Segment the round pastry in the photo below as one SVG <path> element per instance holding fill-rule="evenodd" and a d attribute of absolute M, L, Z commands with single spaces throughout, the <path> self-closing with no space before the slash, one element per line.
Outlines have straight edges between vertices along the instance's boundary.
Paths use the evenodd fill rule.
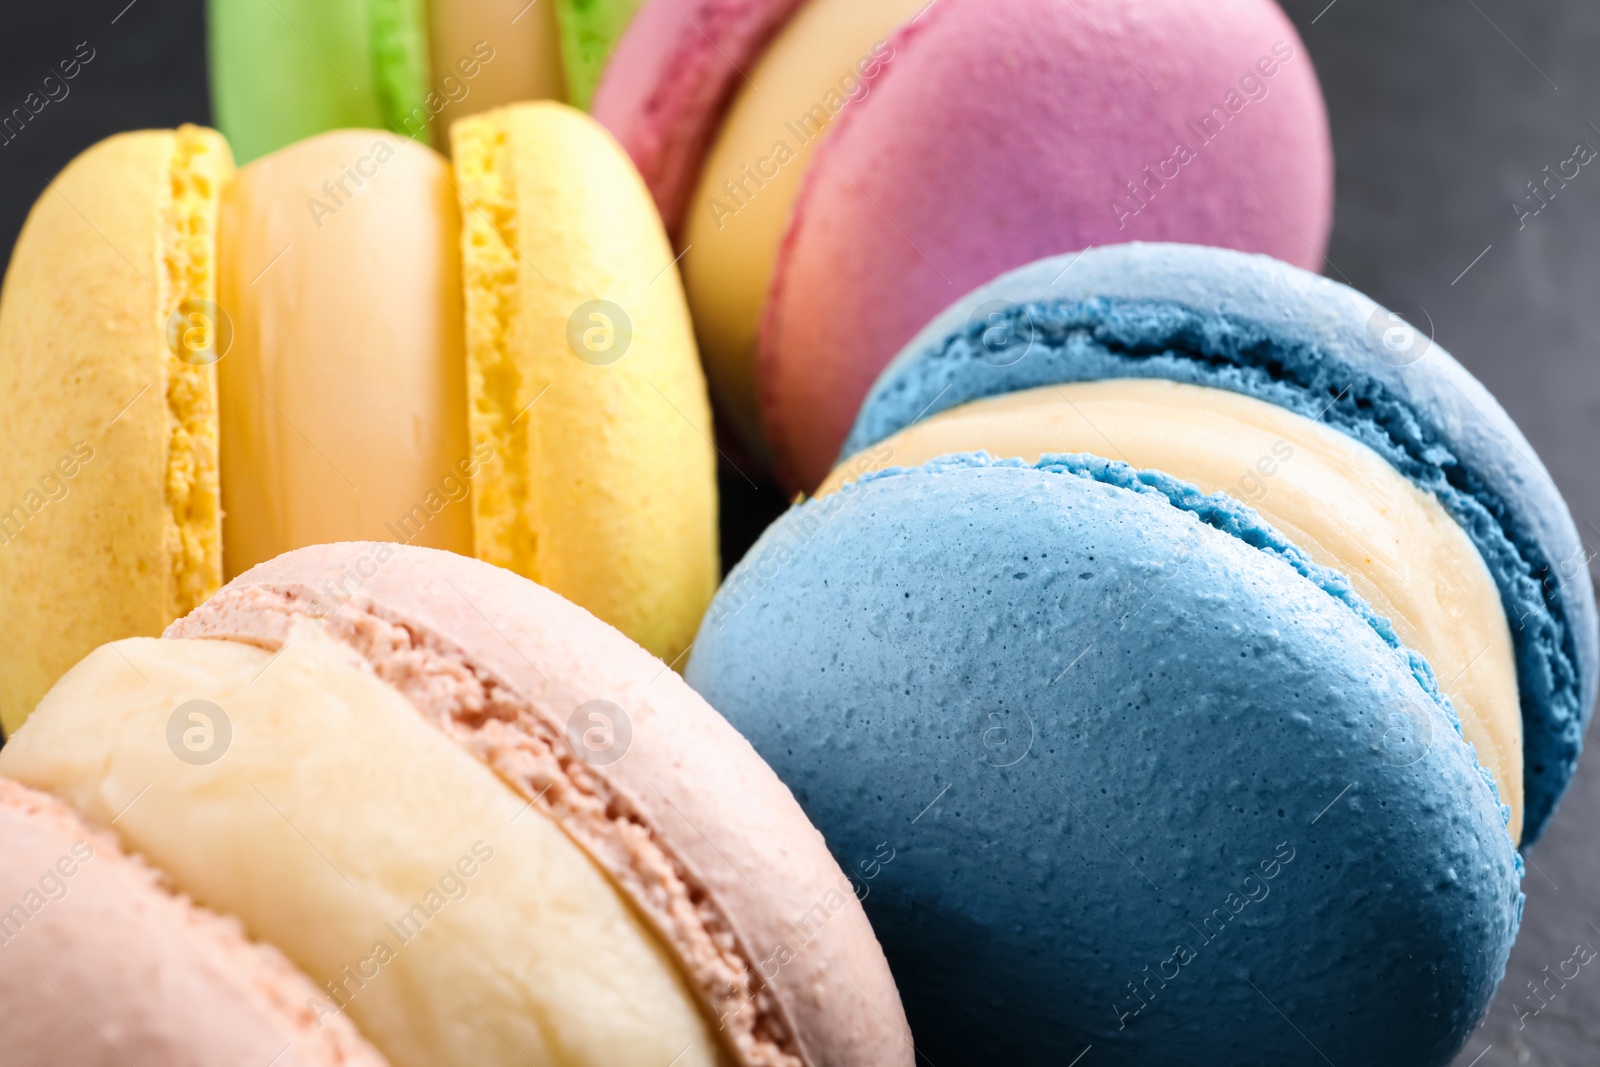
<path fill-rule="evenodd" d="M 875 384 L 833 477 L 774 526 L 727 580 L 699 633 L 687 675 L 788 781 L 843 865 L 872 889 L 864 902 L 894 967 L 919 1044 L 935 1063 L 997 1053 L 1019 1063 L 1067 1063 L 1091 1044 L 1100 1062 L 1445 1064 L 1471 1033 L 1501 977 L 1521 913 L 1519 842 L 1536 840 L 1572 774 L 1596 688 L 1596 614 L 1584 550 L 1562 499 L 1516 427 L 1480 385 L 1422 332 L 1348 288 L 1264 257 L 1184 246 L 1127 245 L 1036 263 L 964 298 L 924 330 Z"/>
<path fill-rule="evenodd" d="M 670 661 L 685 649 L 717 583 L 715 476 L 709 409 L 679 279 L 649 196 L 611 138 L 577 111 L 545 102 L 489 112 L 457 122 L 455 169 L 434 151 L 380 131 L 334 131 L 233 170 L 223 138 L 198 128 L 118 135 L 86 151 L 50 185 L 27 221 L 0 296 L 0 508 L 0 584 L 15 594 L 0 629 L 0 719 L 13 731 L 61 672 L 103 641 L 158 634 L 232 576 L 292 548 L 344 539 L 384 539 L 474 554 L 534 578 L 583 605 Z"/>
<path fill-rule="evenodd" d="M 305 1006 L 318 996 L 315 986 L 275 949 L 248 941 L 239 923 L 206 911 L 174 893 L 158 872 L 123 853 L 114 836 L 88 826 L 62 802 L 0 778 L 0 838 L 6 858 L 0 872 L 0 998 L 8 1019 L 0 1034 L 0 1055 L 13 1067 L 45 1067 L 65 1063 L 89 1067 L 124 1067 L 129 1063 L 158 1063 L 175 1067 L 280 1062 L 317 1067 L 386 1067 L 387 1061 L 364 1040 L 344 1016 L 329 1016 L 322 1024 Z"/>
<path fill-rule="evenodd" d="M 1304 267 L 1319 267 L 1331 217 L 1332 164 L 1325 113 L 1314 70 L 1291 24 L 1272 0 L 1204 4 L 1186 0 L 880 0 L 655 0 L 643 6 L 607 68 L 593 108 L 637 162 L 683 252 L 687 288 L 718 411 L 753 450 L 764 432 L 786 481 L 809 490 L 824 477 L 869 385 L 889 359 L 932 315 L 975 285 L 1042 256 L 1116 241 L 1179 240 L 1268 253 Z"/>
<path fill-rule="evenodd" d="M 207 11 L 211 84 L 220 128 L 228 137 L 241 164 L 308 137 L 339 128 L 377 127 L 445 149 L 450 125 L 456 118 L 527 100 L 558 99 L 586 109 L 608 55 L 630 20 L 640 0 L 372 0 L 332 4 L 310 0 L 208 0 Z"/>
<path fill-rule="evenodd" d="M 571 603 L 500 568 L 436 550 L 358 541 L 291 552 L 237 579 L 158 639 L 130 639 L 99 648 L 64 677 L 0 753 L 0 775 L 58 797 L 202 906 L 232 917 L 299 967 L 320 988 L 293 1006 L 316 1021 L 345 1018 L 393 1064 L 792 1067 L 913 1063 L 894 983 L 851 886 L 786 789 L 737 734 L 662 663 Z"/>

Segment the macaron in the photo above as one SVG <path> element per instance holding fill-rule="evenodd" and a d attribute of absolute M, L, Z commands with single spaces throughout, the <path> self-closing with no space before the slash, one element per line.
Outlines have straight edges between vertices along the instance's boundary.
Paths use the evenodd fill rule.
<path fill-rule="evenodd" d="M 387 1063 L 342 1015 L 320 1024 L 303 1006 L 318 995 L 315 986 L 274 948 L 249 941 L 238 921 L 213 914 L 177 894 L 155 869 L 123 852 L 113 835 L 91 827 L 58 799 L 0 778 L 0 836 L 7 861 L 0 869 L 0 897 L 8 909 L 0 914 L 0 1002 L 6 1010 L 6 1025 L 0 1032 L 0 1051 L 8 1065 L 35 1067 L 65 1063 L 95 1067 L 143 1063 L 193 1067 L 211 1064 L 283 1062 L 318 1067 L 383 1067 Z"/>
<path fill-rule="evenodd" d="M 299 143 L 234 172 L 222 137 L 199 129 L 119 135 L 85 152 L 45 191 L 22 233 L 0 300 L 0 420 L 7 446 L 0 453 L 0 580 L 13 596 L 0 627 L 0 718 L 10 732 L 71 663 L 107 640 L 156 635 L 234 576 L 293 547 L 374 538 L 480 555 L 559 590 L 671 661 L 686 648 L 717 582 L 715 471 L 708 402 L 674 260 L 646 191 L 626 158 L 598 125 L 562 104 L 536 103 L 476 115 L 459 123 L 456 167 L 432 150 L 382 131 L 336 131 Z"/>
<path fill-rule="evenodd" d="M 212 89 L 220 126 L 243 163 L 324 131 L 353 127 L 376 127 L 447 149 L 449 125 L 459 117 L 527 100 L 558 99 L 586 108 L 607 56 L 640 0 L 372 0 L 348 5 L 291 0 L 262 4 L 246 0 L 210 0 L 207 11 Z"/>
<path fill-rule="evenodd" d="M 1501 979 L 1521 913 L 1519 844 L 1536 841 L 1570 779 L 1596 690 L 1596 615 L 1585 552 L 1564 502 L 1523 437 L 1489 394 L 1425 333 L 1345 286 L 1262 256 L 1186 246 L 1129 244 L 1034 263 L 961 299 L 920 333 L 874 385 L 832 477 L 775 525 L 728 578 L 699 633 L 686 677 L 770 760 L 852 874 L 874 876 L 865 904 L 894 967 L 919 1046 L 935 1062 L 998 1052 L 1022 1063 L 1068 1062 L 1090 1045 L 1107 1062 L 1446 1064 L 1467 1039 Z"/>
<path fill-rule="evenodd" d="M 654 0 L 643 7 L 608 64 L 593 109 L 638 163 L 684 256 L 685 279 L 719 415 L 753 452 L 767 445 L 782 479 L 810 490 L 825 476 L 863 397 L 879 371 L 925 322 L 964 291 L 1040 257 L 1116 241 L 1177 240 L 1266 253 L 1307 268 L 1320 267 L 1331 218 L 1332 162 L 1325 111 L 1313 66 L 1291 23 L 1271 0 L 1207 4 L 1186 0 L 963 0 L 809 1 Z"/>
<path fill-rule="evenodd" d="M 58 798 L 200 905 L 233 918 L 308 974 L 318 989 L 294 1007 L 316 1022 L 345 1019 L 392 1064 L 789 1065 L 913 1063 L 894 983 L 850 883 L 785 788 L 737 733 L 658 660 L 574 604 L 501 568 L 434 549 L 356 542 L 301 550 L 252 569 L 171 628 L 163 639 L 133 638 L 99 648 L 65 676 L 0 753 L 0 775 Z"/>

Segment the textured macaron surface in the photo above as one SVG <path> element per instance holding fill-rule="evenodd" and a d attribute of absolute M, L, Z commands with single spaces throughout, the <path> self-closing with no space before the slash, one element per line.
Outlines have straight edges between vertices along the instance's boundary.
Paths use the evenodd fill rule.
<path fill-rule="evenodd" d="M 1521 911 L 1520 862 L 1503 827 L 1503 808 L 1426 669 L 1333 573 L 1314 566 L 1242 505 L 1092 457 L 1054 457 L 1035 465 L 966 456 L 866 476 L 841 493 L 791 509 L 730 577 L 698 636 L 687 678 L 744 733 L 786 781 L 854 879 L 895 970 L 917 1041 L 932 1061 L 1066 1063 L 1090 1045 L 1104 1062 L 1278 1064 L 1305 1060 L 1308 1041 L 1335 1063 L 1444 1064 L 1469 1034 L 1500 978 Z"/>
<path fill-rule="evenodd" d="M 160 874 L 140 859 L 126 856 L 111 834 L 92 828 L 59 800 L 0 778 L 0 909 L 0 1008 L 6 1015 L 0 1031 L 0 1059 L 10 1067 L 124 1067 L 131 1063 L 182 1067 L 279 1062 L 307 1067 L 386 1067 L 386 1062 L 342 1015 L 319 1018 L 307 1005 L 319 991 L 275 949 L 248 940 L 239 921 L 205 911 L 174 893 Z"/>
<path fill-rule="evenodd" d="M 1201 3 L 1185 0 L 940 0 L 889 39 L 893 55 L 869 81 L 865 98 L 844 108 L 813 162 L 792 215 L 771 290 L 758 356 L 764 423 L 774 449 L 794 484 L 807 489 L 822 480 L 870 384 L 886 363 L 934 314 L 964 291 L 1040 257 L 1128 239 L 1182 241 L 1267 253 L 1304 267 L 1319 267 L 1331 219 L 1332 165 L 1324 106 L 1312 63 L 1287 18 L 1271 0 Z"/>
<path fill-rule="evenodd" d="M 1164 378 L 1248 394 L 1326 423 L 1366 444 L 1443 505 L 1472 539 L 1499 588 L 1516 649 L 1524 725 L 1526 804 L 1523 842 L 1536 841 L 1574 771 L 1596 689 L 1596 615 L 1583 547 L 1568 509 L 1532 448 L 1492 396 L 1442 348 L 1349 287 L 1261 256 L 1187 246 L 1134 244 L 1042 261 L 999 279 L 954 303 L 909 344 L 873 387 L 843 451 L 850 455 L 928 415 L 981 398 L 1052 384 L 1129 377 Z"/>
<path fill-rule="evenodd" d="M 107 640 L 154 634 L 216 590 L 222 577 L 215 358 L 217 201 L 234 168 L 225 141 L 213 131 L 185 126 L 179 130 L 126 132 L 104 140 L 73 159 L 34 206 L 11 257 L 0 299 L 0 583 L 9 596 L 0 620 L 0 725 L 15 731 L 55 680 L 83 655 Z"/>

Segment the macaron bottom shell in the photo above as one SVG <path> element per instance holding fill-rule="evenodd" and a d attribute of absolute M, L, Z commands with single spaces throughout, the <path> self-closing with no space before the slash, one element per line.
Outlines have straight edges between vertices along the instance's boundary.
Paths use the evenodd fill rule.
<path fill-rule="evenodd" d="M 56 794 L 161 867 L 179 888 L 207 906 L 240 917 L 252 934 L 281 949 L 321 987 L 306 1011 L 348 1015 L 395 1065 L 472 1064 L 638 1065 L 726 1063 L 717 1038 L 671 955 L 589 857 L 551 819 L 432 725 L 349 651 L 308 622 L 300 624 L 278 652 L 224 640 L 132 640 L 102 648 L 69 673 L 0 754 L 0 774 Z"/>
<path fill-rule="evenodd" d="M 687 676 L 780 773 L 858 884 L 898 979 L 918 1046 L 935 1062 L 1068 1063 L 1090 1046 L 1106 1062 L 1299 1063 L 1444 1064 L 1467 1037 L 1500 979 L 1521 912 L 1520 868 L 1494 788 L 1430 684 L 1360 601 L 1238 505 L 1212 497 L 1203 522 L 1179 482 L 1083 457 L 1039 465 L 954 457 L 918 468 L 863 477 L 848 491 L 792 509 L 730 577 L 698 636 Z M 1407 715 L 1427 744 L 1393 747 L 1391 712 Z"/>

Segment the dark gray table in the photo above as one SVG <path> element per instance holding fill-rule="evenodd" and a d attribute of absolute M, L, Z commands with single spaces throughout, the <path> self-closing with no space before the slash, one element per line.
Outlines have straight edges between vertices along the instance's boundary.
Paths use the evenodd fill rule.
<path fill-rule="evenodd" d="M 1287 4 L 1318 66 L 1329 104 L 1339 170 L 1336 226 L 1327 274 L 1348 279 L 1381 302 L 1431 317 L 1437 339 L 1486 383 L 1520 424 L 1570 501 L 1590 552 L 1600 550 L 1600 468 L 1594 448 L 1600 426 L 1600 158 L 1580 169 L 1534 216 L 1527 184 L 1562 168 L 1580 142 L 1600 151 L 1600 6 L 1575 0 L 1291 0 Z M 1528 1064 L 1575 1067 L 1600 1063 L 1600 966 L 1584 966 L 1570 983 L 1553 980 L 1540 1000 L 1527 987 L 1566 966 L 1578 943 L 1600 948 L 1600 739 L 1593 736 L 1578 778 L 1543 840 L 1528 855 L 1526 919 L 1500 997 L 1456 1064 L 1483 1067 Z"/>
<path fill-rule="evenodd" d="M 1435 337 L 1483 380 L 1517 419 L 1565 491 L 1592 550 L 1600 550 L 1600 463 L 1590 449 L 1600 424 L 1600 159 L 1584 167 L 1533 216 L 1527 186 L 1572 157 L 1579 141 L 1600 150 L 1600 6 L 1585 0 L 1284 0 L 1320 70 L 1330 107 L 1338 164 L 1338 210 L 1328 272 L 1433 325 Z M 7 1 L 0 31 L 0 114 L 16 105 L 84 40 L 96 51 L 63 100 L 48 105 L 14 142 L 0 145 L 0 248 L 9 249 L 28 207 L 52 175 L 81 148 L 116 130 L 208 120 L 199 0 L 85 0 L 73 4 Z M 1529 854 L 1526 922 L 1498 1001 L 1457 1067 L 1503 1067 L 1514 1064 L 1586 1067 L 1600 1062 L 1600 966 L 1585 966 L 1571 982 L 1536 1000 L 1525 984 L 1557 970 L 1580 943 L 1600 947 L 1600 748 L 1597 742 L 1543 842 Z M 780 495 L 725 477 L 725 549 L 735 560 L 782 502 Z"/>

